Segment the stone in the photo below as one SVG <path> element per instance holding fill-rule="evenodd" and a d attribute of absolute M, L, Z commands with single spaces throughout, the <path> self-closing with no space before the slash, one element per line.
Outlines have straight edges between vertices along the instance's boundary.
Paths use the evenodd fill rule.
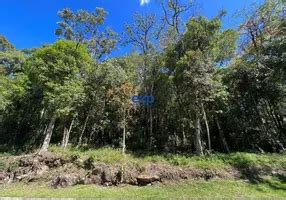
<path fill-rule="evenodd" d="M 155 176 L 145 175 L 140 175 L 136 177 L 138 185 L 147 185 L 151 183 L 156 181 L 160 181 L 160 178 L 158 176 L 154 175 Z"/>
<path fill-rule="evenodd" d="M 75 185 L 79 183 L 81 179 L 77 176 L 73 175 L 59 175 L 61 176 L 57 176 L 52 182 L 52 187 L 57 188 L 63 188 Z"/>

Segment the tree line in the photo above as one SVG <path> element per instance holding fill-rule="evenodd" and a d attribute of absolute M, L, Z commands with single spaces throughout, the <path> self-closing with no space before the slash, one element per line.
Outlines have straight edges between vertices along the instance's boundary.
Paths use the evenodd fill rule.
<path fill-rule="evenodd" d="M 102 8 L 96 8 L 93 13 L 84 10 L 74 11 L 66 8 L 58 12 L 60 21 L 55 32 L 60 39 L 53 44 L 34 49 L 17 50 L 4 36 L 0 36 L 0 143 L 1 149 L 28 151 L 39 148 L 41 153 L 47 151 L 50 144 L 57 144 L 64 148 L 70 145 L 77 147 L 95 148 L 107 146 L 135 151 L 152 152 L 170 152 L 193 153 L 200 156 L 215 151 L 228 153 L 235 151 L 282 152 L 286 144 L 286 96 L 286 65 L 285 61 L 286 37 L 285 3 L 281 0 L 267 0 L 262 4 L 243 13 L 244 19 L 238 30 L 222 28 L 222 19 L 227 14 L 224 10 L 211 19 L 193 13 L 194 3 L 182 0 L 157 1 L 162 11 L 162 15 L 135 13 L 132 23 L 125 24 L 125 33 L 121 36 L 109 28 L 104 28 L 107 12 Z M 128 55 L 106 59 L 116 47 L 132 44 L 133 50 Z M 155 97 L 154 104 L 146 105 L 134 104 L 131 100 L 134 95 L 150 95 Z"/>

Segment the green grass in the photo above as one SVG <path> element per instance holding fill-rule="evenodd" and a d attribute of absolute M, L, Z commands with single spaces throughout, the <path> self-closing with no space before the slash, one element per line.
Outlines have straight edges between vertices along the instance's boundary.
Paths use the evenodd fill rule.
<path fill-rule="evenodd" d="M 20 184 L 6 185 L 0 189 L 0 197 L 33 197 L 60 198 L 64 197 L 77 198 L 120 198 L 124 199 L 129 198 L 147 198 L 151 199 L 164 198 L 174 199 L 179 198 L 181 199 L 186 198 L 225 198 L 229 199 L 234 198 L 281 198 L 286 197 L 286 184 L 273 180 L 265 181 L 258 184 L 251 184 L 240 181 L 220 180 L 213 180 L 208 182 L 204 181 L 195 181 L 191 183 L 163 186 L 152 186 L 140 187 L 134 186 L 114 187 L 108 188 L 91 185 L 80 185 L 68 188 L 60 189 L 52 189 L 45 185 L 34 184 L 28 185 Z"/>
<path fill-rule="evenodd" d="M 237 168 L 258 167 L 266 167 L 274 169 L 286 169 L 286 154 L 265 154 L 243 153 L 219 154 L 214 154 L 203 156 L 205 157 L 179 155 L 173 154 L 145 155 L 136 156 L 135 154 L 127 153 L 124 157 L 120 149 L 105 148 L 97 149 L 87 149 L 89 150 L 81 149 L 69 148 L 64 150 L 56 146 L 52 146 L 49 150 L 52 152 L 60 154 L 69 157 L 73 156 L 78 157 L 85 159 L 91 157 L 95 161 L 103 162 L 109 164 L 123 164 L 127 162 L 139 165 L 145 165 L 149 163 L 155 163 L 168 164 L 176 166 L 190 166 L 198 168 L 205 169 L 220 168 L 218 169 L 228 168 L 232 166 Z"/>

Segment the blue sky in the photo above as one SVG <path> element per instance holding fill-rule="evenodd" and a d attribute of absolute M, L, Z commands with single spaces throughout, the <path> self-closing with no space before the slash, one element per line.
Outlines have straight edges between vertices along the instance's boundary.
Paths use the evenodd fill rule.
<path fill-rule="evenodd" d="M 0 34 L 4 35 L 13 44 L 19 49 L 37 47 L 39 47 L 44 44 L 52 43 L 58 39 L 53 32 L 56 28 L 58 19 L 57 12 L 67 6 L 73 10 L 84 9 L 91 11 L 95 9 L 95 7 L 103 7 L 109 14 L 106 21 L 106 25 L 110 27 L 118 33 L 122 33 L 124 24 L 131 21 L 134 12 L 153 12 L 158 15 L 160 14 L 160 10 L 155 0 L 1 0 L 0 13 Z M 239 20 L 233 17 L 234 14 L 241 9 L 249 6 L 254 3 L 260 3 L 264 0 L 197 0 L 200 14 L 207 16 L 209 18 L 214 17 L 221 9 L 225 9 L 228 13 L 228 14 L 223 21 L 224 28 L 234 28 L 239 24 Z M 126 48 L 119 48 L 113 54 L 118 55 L 127 54 Z"/>

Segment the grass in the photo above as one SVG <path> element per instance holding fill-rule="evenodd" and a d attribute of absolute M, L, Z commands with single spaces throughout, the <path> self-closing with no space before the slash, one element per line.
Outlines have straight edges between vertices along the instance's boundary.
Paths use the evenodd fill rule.
<path fill-rule="evenodd" d="M 128 153 L 123 157 L 121 150 L 117 149 L 108 148 L 94 149 L 81 149 L 69 148 L 64 150 L 56 146 L 52 146 L 49 150 L 52 152 L 63 155 L 67 157 L 75 156 L 84 159 L 91 157 L 94 161 L 103 162 L 109 164 L 123 164 L 127 162 L 132 163 L 138 165 L 145 165 L 149 163 L 153 163 L 168 164 L 175 166 L 191 166 L 196 168 L 205 169 L 219 168 L 220 169 L 228 168 L 232 166 L 238 168 L 244 168 L 255 167 L 257 168 L 266 167 L 274 169 L 286 169 L 286 154 L 263 154 L 245 153 L 217 154 L 213 154 L 207 155 L 203 157 L 172 154 L 146 155 L 139 155 Z"/>
<path fill-rule="evenodd" d="M 226 180 L 213 180 L 208 182 L 204 181 L 195 181 L 191 183 L 155 186 L 138 187 L 134 186 L 113 187 L 109 188 L 102 187 L 91 185 L 80 185 L 68 188 L 60 189 L 52 189 L 45 185 L 33 184 L 28 185 L 22 184 L 6 185 L 0 188 L 0 197 L 35 197 L 58 198 L 68 197 L 71 198 L 119 198 L 123 199 L 130 198 L 138 198 L 161 199 L 166 198 L 170 199 L 197 198 L 208 198 L 212 199 L 217 198 L 224 198 L 228 199 L 237 198 L 241 199 L 244 198 L 285 198 L 286 194 L 286 184 L 273 179 L 257 184 L 250 184 L 242 181 Z"/>

